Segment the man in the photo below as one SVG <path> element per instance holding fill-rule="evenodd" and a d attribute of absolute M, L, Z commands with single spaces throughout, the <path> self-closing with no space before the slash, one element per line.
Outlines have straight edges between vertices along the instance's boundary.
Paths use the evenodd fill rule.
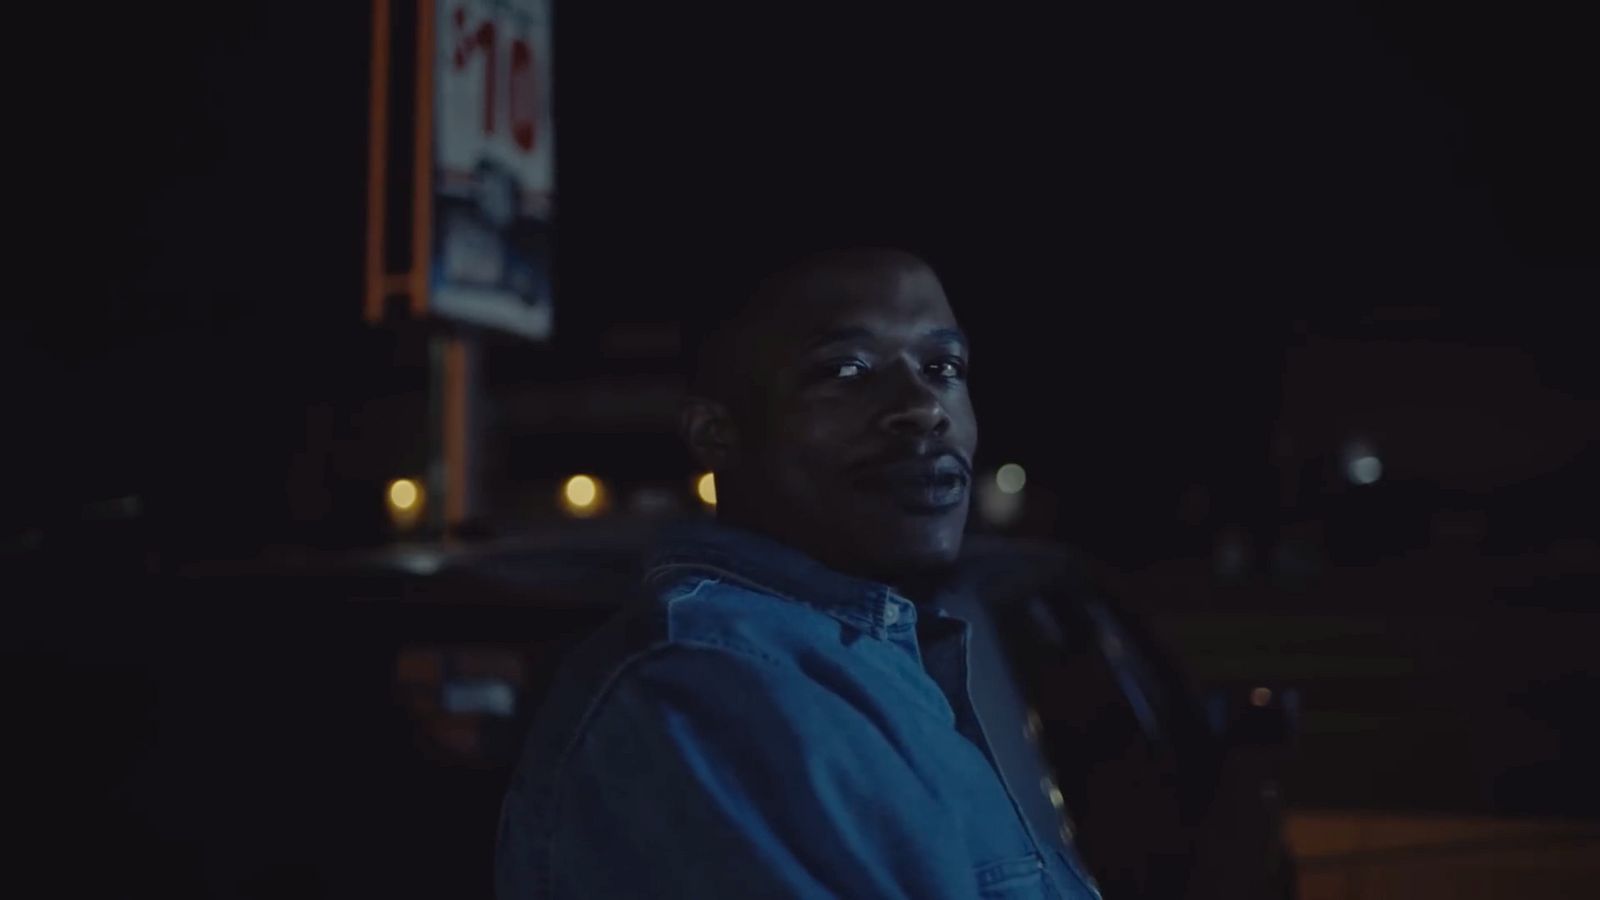
<path fill-rule="evenodd" d="M 615 897 L 1079 898 L 1097 896 L 1069 851 L 1029 826 L 995 762 L 967 689 L 967 623 L 906 595 L 956 560 L 962 541 L 978 430 L 967 386 L 969 348 L 937 276 L 921 259 L 898 251 L 858 250 L 813 255 L 766 278 L 746 305 L 707 336 L 681 432 L 698 461 L 715 472 L 719 503 L 716 525 L 690 529 L 669 541 L 647 572 L 648 599 L 619 616 L 570 658 L 539 715 L 503 807 L 496 886 L 502 899 Z"/>

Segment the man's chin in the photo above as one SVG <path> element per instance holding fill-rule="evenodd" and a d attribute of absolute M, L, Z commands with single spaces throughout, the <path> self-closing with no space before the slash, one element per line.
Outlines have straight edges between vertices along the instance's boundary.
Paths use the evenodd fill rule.
<path fill-rule="evenodd" d="M 964 536 L 965 509 L 959 515 L 949 514 L 937 517 L 919 516 L 897 517 L 897 521 L 887 522 L 857 537 L 860 555 L 867 558 L 880 577 L 914 575 L 944 568 L 954 564 L 959 556 Z"/>

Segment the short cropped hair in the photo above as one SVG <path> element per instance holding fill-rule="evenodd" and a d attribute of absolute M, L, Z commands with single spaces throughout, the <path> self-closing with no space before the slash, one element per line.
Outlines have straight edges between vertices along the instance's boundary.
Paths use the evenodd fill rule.
<path fill-rule="evenodd" d="M 730 344 L 749 323 L 744 318 L 766 281 L 815 257 L 834 252 L 870 249 L 896 249 L 926 258 L 907 241 L 850 234 L 841 239 L 790 240 L 747 249 L 736 259 L 721 260 L 695 280 L 699 288 L 685 300 L 680 323 L 682 373 L 692 394 L 723 400 L 728 373 L 724 370 L 731 350 Z"/>

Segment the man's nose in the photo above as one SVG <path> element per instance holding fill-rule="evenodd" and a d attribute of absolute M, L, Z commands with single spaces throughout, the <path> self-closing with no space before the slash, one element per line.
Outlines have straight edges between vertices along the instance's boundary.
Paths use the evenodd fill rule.
<path fill-rule="evenodd" d="M 929 435 L 942 436 L 950 427 L 950 420 L 938 393 L 914 372 L 908 376 L 896 379 L 895 391 L 880 420 L 880 427 L 893 434 L 920 438 Z"/>

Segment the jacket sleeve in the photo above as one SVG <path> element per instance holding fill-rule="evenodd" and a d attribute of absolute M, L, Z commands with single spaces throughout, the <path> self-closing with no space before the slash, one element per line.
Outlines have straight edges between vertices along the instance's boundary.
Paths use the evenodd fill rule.
<path fill-rule="evenodd" d="M 956 815 L 879 729 L 845 698 L 830 692 L 796 669 L 738 649 L 672 646 L 633 666 L 611 691 L 561 772 L 550 861 L 552 896 L 563 899 L 616 896 L 914 898 L 936 900 L 977 897 L 975 876 L 956 824 Z"/>

